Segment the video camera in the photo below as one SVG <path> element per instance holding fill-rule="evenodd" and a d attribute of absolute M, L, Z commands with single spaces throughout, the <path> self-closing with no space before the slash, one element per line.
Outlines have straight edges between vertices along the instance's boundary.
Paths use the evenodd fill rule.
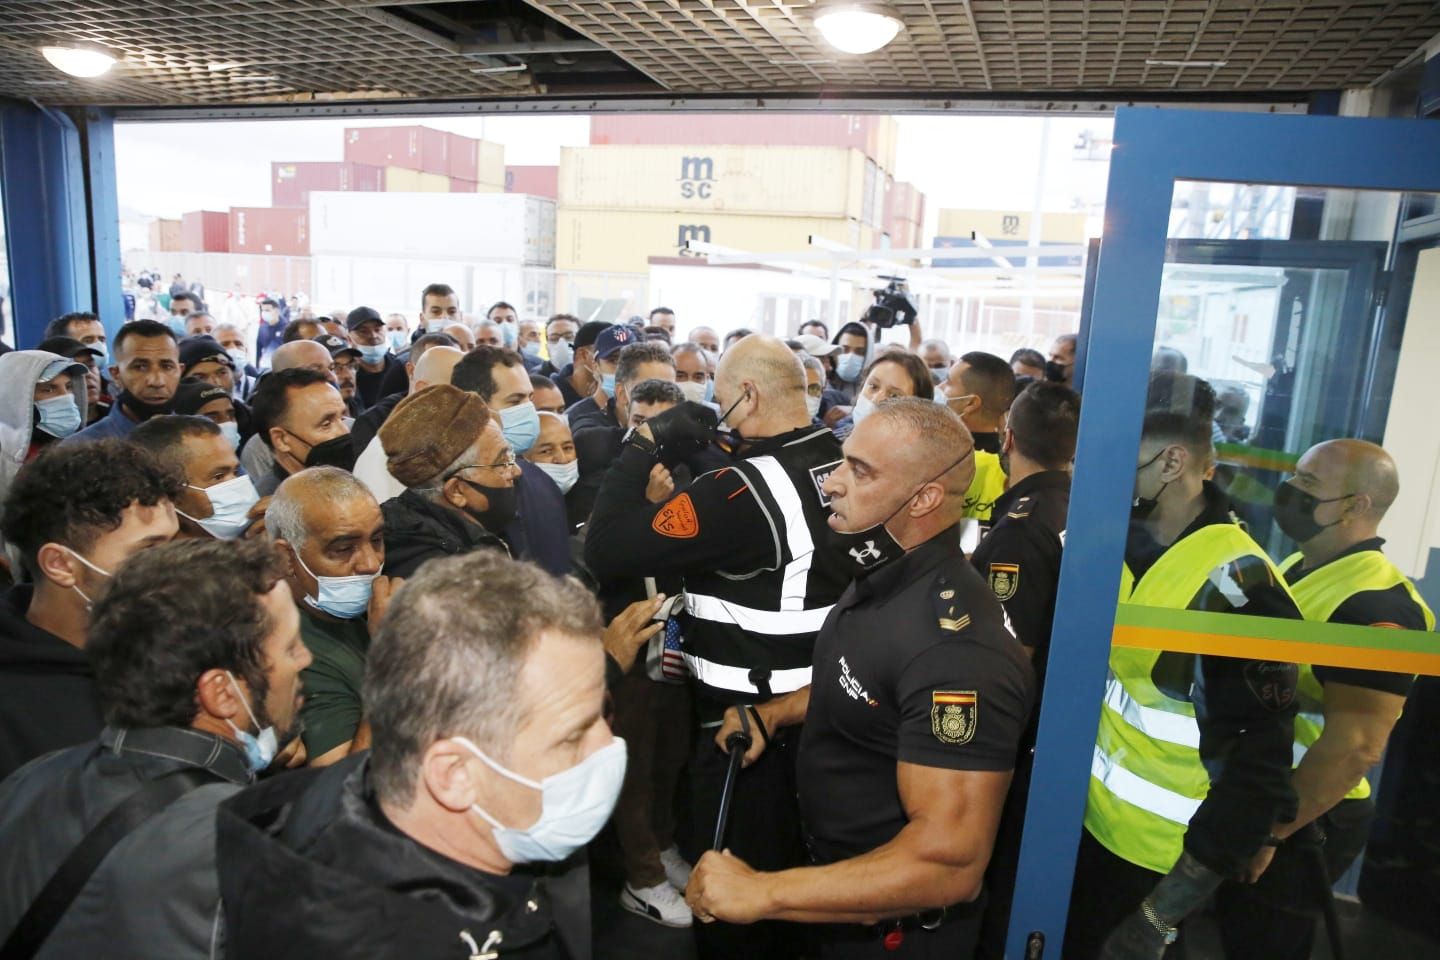
<path fill-rule="evenodd" d="M 904 278 L 887 276 L 879 277 L 890 282 L 884 289 L 874 291 L 874 304 L 867 309 L 862 320 L 881 328 L 889 328 L 899 324 L 911 324 L 916 316 L 917 310 L 908 298 L 908 287 Z"/>

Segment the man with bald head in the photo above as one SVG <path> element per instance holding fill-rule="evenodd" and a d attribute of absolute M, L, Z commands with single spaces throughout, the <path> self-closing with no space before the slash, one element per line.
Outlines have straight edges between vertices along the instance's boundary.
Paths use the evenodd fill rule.
<path fill-rule="evenodd" d="M 972 957 L 979 929 L 982 882 L 1035 691 L 1032 671 L 999 603 L 959 548 L 959 526 L 974 468 L 972 439 L 958 416 L 928 400 L 901 398 L 881 403 L 845 440 L 843 461 L 820 485 L 834 509 L 829 522 L 857 579 L 846 590 L 816 641 L 813 684 L 757 708 L 763 727 L 778 739 L 780 731 L 804 723 L 799 750 L 800 805 L 813 866 L 773 873 L 757 871 L 740 856 L 711 851 L 698 863 L 686 896 L 698 918 L 742 923 L 778 919 L 817 924 L 814 955 L 823 958 L 881 956 L 888 948 L 888 933 L 899 930 L 907 957 Z M 765 743 L 757 737 L 745 761 L 764 757 Z M 728 721 L 715 735 L 720 743 L 736 726 Z"/>
<path fill-rule="evenodd" d="M 370 490 L 379 502 L 383 503 L 402 494 L 407 487 L 392 476 L 387 467 L 387 458 L 378 432 L 388 420 L 388 410 L 386 417 L 379 422 L 356 460 L 354 473 Z M 452 372 L 465 355 L 460 349 L 449 346 L 435 346 L 426 350 L 411 368 L 410 385 L 407 395 L 413 395 L 431 386 L 449 383 Z M 398 408 L 398 402 L 391 409 Z"/>
<path fill-rule="evenodd" d="M 1227 957 L 1309 958 L 1322 905 L 1314 894 L 1346 872 L 1366 842 L 1376 806 L 1365 773 L 1380 761 L 1393 728 L 1402 712 L 1413 678 L 1410 674 L 1309 665 L 1301 667 L 1294 755 L 1300 759 L 1291 779 L 1300 804 L 1296 819 L 1271 828 L 1282 845 L 1265 847 L 1250 866 L 1249 878 L 1260 877 L 1256 885 L 1229 883 L 1218 892 L 1217 903 Z M 1409 579 L 1384 556 L 1377 527 L 1400 492 L 1395 462 L 1383 448 L 1363 440 L 1339 439 L 1315 445 L 1299 459 L 1293 477 L 1279 486 L 1275 499 L 1275 523 L 1300 549 L 1279 565 L 1305 620 L 1425 632 L 1434 629 L 1434 616 Z M 1317 882 L 1315 861 L 1323 856 L 1325 880 Z"/>
<path fill-rule="evenodd" d="M 477 345 L 475 337 L 469 327 L 462 323 L 452 323 L 445 326 L 442 332 L 454 338 L 462 351 L 468 352 Z"/>
<path fill-rule="evenodd" d="M 783 341 L 753 334 L 737 342 L 719 361 L 714 397 L 730 434 L 733 459 L 723 468 L 703 474 L 657 505 L 647 501 L 646 490 L 653 473 L 667 470 L 709 445 L 716 432 L 716 414 L 706 406 L 687 401 L 646 421 L 630 434 L 601 488 L 586 536 L 585 555 L 590 567 L 615 577 L 682 576 L 686 601 L 680 622 L 685 660 L 695 678 L 696 705 L 703 728 L 691 756 L 691 825 L 681 850 L 692 858 L 710 845 L 729 758 L 715 749 L 714 730 L 722 722 L 751 724 L 756 706 L 808 686 L 816 634 L 851 576 L 846 552 L 831 545 L 825 480 L 841 461 L 839 445 L 830 431 L 813 425 L 806 406 L 806 378 L 800 362 Z M 738 856 L 760 869 L 779 870 L 805 863 L 795 796 L 796 730 L 774 731 L 774 740 L 758 725 L 754 736 L 770 746 L 736 782 L 728 843 Z M 706 924 L 697 933 L 700 957 L 795 957 L 799 930 L 787 924 Z"/>

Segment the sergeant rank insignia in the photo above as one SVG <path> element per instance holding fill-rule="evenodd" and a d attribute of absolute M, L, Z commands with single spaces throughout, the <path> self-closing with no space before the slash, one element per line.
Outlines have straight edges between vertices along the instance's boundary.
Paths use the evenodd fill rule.
<path fill-rule="evenodd" d="M 974 691 L 933 691 L 932 696 L 932 732 L 939 741 L 949 744 L 964 745 L 972 740 L 978 725 L 978 693 Z"/>
<path fill-rule="evenodd" d="M 1017 564 L 990 563 L 989 568 L 989 584 L 996 598 L 1002 602 L 1010 599 L 1017 593 L 1021 567 Z"/>

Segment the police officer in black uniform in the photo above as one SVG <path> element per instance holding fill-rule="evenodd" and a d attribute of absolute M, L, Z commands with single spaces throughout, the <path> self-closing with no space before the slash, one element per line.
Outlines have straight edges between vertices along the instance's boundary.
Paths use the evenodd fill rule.
<path fill-rule="evenodd" d="M 778 739 L 789 724 L 805 722 L 800 747 L 800 799 L 812 867 L 765 872 L 733 853 L 706 853 L 693 873 L 686 897 L 699 919 L 747 922 L 775 918 L 813 923 L 811 956 L 822 958 L 968 958 L 974 952 L 982 904 L 982 880 L 1034 695 L 1033 673 L 995 598 L 959 550 L 959 526 L 973 469 L 973 442 L 957 415 L 928 401 L 904 398 L 881 403 L 845 441 L 845 463 L 822 485 L 835 510 L 832 521 L 857 578 L 838 601 L 816 644 L 813 686 L 759 707 L 761 726 Z M 766 758 L 764 742 L 755 743 L 746 759 Z"/>
<path fill-rule="evenodd" d="M 1017 636 L 1034 665 L 1038 691 L 1042 689 L 1056 602 L 1080 407 L 1079 395 L 1061 383 L 1033 382 L 1013 402 L 1001 440 L 1000 455 L 1009 488 L 995 503 L 991 528 L 970 559 L 1004 607 Z M 1038 714 L 1038 700 L 1022 743 L 1014 780 L 987 879 L 988 899 L 980 956 L 997 959 L 1003 955 L 1026 803 Z"/>
<path fill-rule="evenodd" d="M 781 341 L 753 335 L 731 347 L 717 370 L 716 400 L 738 444 L 731 464 L 696 478 L 688 487 L 657 507 L 645 499 L 646 484 L 657 461 L 671 467 L 693 455 L 715 435 L 715 413 L 703 405 L 686 403 L 651 419 L 632 433 L 602 485 L 588 529 L 584 556 L 590 569 L 605 577 L 680 575 L 684 579 L 685 609 L 680 619 L 685 659 L 696 680 L 696 706 L 702 727 L 691 763 L 690 829 L 681 851 L 692 860 L 710 845 L 729 761 L 712 740 L 728 707 L 748 708 L 809 686 L 815 636 L 851 576 L 844 551 L 828 544 L 828 497 L 821 488 L 842 458 L 832 432 L 812 424 L 806 408 L 806 381 L 801 363 Z M 761 760 L 737 776 L 727 845 L 769 870 L 803 863 L 794 767 L 797 731 L 784 731 Z M 792 958 L 798 955 L 798 930 L 784 923 L 741 927 L 713 924 L 696 934 L 701 957 Z"/>

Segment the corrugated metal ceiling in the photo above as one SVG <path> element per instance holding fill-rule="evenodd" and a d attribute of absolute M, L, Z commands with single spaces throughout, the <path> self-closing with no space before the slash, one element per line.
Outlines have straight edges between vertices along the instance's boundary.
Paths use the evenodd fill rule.
<path fill-rule="evenodd" d="M 905 28 L 892 45 L 870 56 L 848 57 L 823 45 L 810 23 L 811 4 L 755 0 L 529 0 L 408 3 L 371 0 L 208 0 L 158 3 L 135 0 L 8 0 L 0 5 L 0 94 L 57 104 L 173 105 L 342 100 L 427 100 L 616 93 L 777 95 L 894 93 L 918 95 L 1190 93 L 1208 99 L 1352 88 L 1374 82 L 1440 31 L 1440 4 L 1426 0 L 1263 0 L 892 0 Z M 44 43 L 78 40 L 100 43 L 124 55 L 110 75 L 97 80 L 67 79 L 42 59 L 37 48 Z"/>

